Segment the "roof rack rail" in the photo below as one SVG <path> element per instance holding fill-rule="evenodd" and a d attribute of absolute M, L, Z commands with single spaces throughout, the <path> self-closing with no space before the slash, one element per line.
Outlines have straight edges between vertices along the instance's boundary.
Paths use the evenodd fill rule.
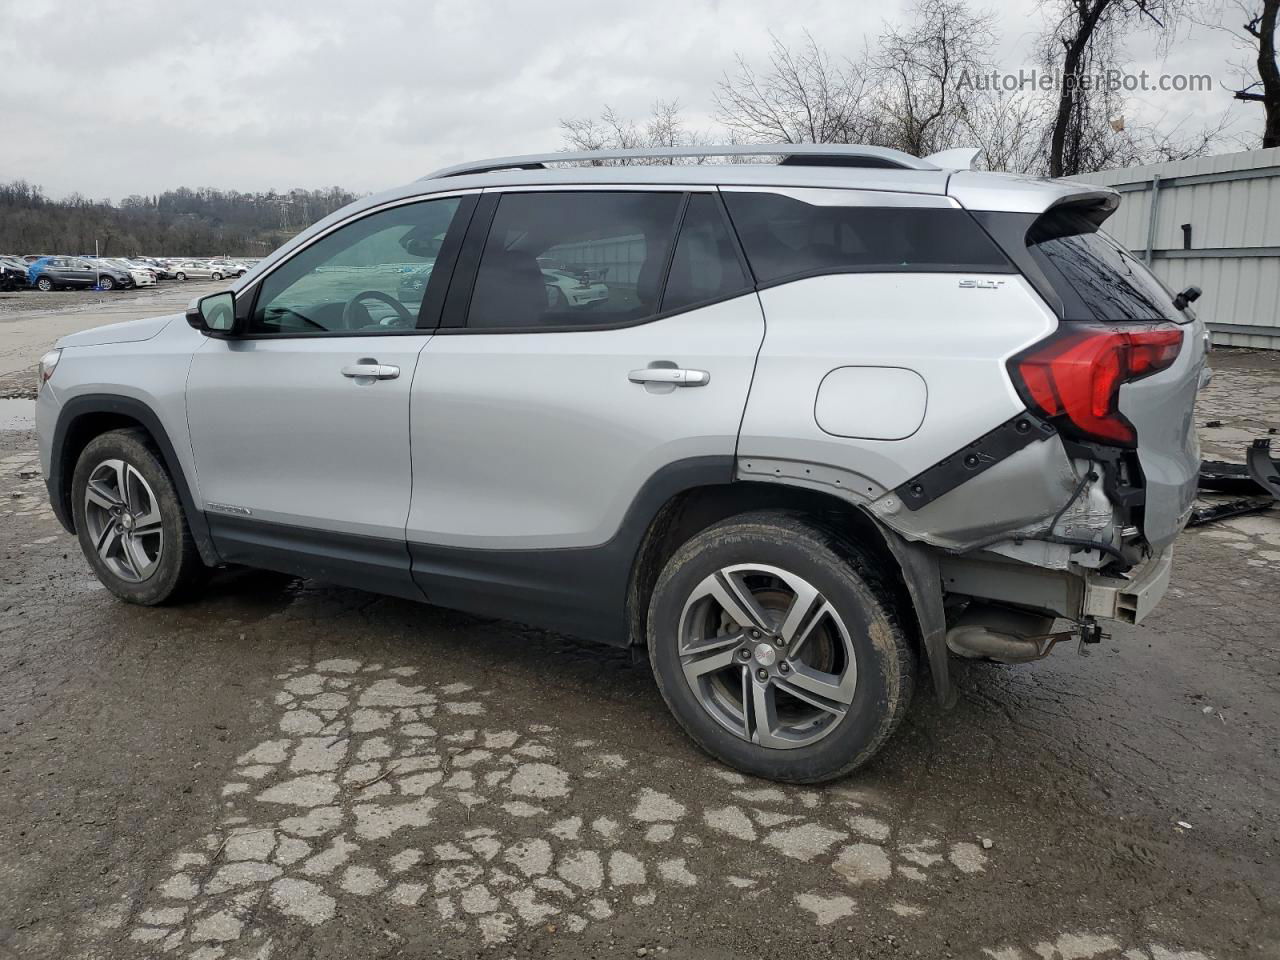
<path fill-rule="evenodd" d="M 676 147 L 565 152 L 494 158 L 450 166 L 433 172 L 422 178 L 426 180 L 515 169 L 546 169 L 547 164 L 578 163 L 619 160 L 643 160 L 689 158 L 779 156 L 781 165 L 872 167 L 923 170 L 939 170 L 935 164 L 895 149 L 872 146 L 836 144 L 726 144 Z"/>

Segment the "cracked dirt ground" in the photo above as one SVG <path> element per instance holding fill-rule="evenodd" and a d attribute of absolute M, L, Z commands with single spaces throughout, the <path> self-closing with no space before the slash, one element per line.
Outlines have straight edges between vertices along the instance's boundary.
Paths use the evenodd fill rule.
<path fill-rule="evenodd" d="M 45 506 L 32 434 L 0 430 L 0 956 L 27 958 L 472 957 L 963 957 L 1030 960 L 1280 957 L 1280 617 L 1280 511 L 1184 533 L 1169 599 L 1141 628 L 1119 628 L 1086 659 L 1069 648 L 1034 666 L 957 665 L 960 705 L 943 713 L 925 692 L 885 752 L 867 770 L 833 786 L 800 789 L 743 778 L 699 754 L 669 719 L 646 668 L 618 652 L 503 623 L 259 572 L 222 572 L 195 603 L 151 611 L 109 598 Z M 1244 453 L 1231 430 L 1252 436 L 1280 422 L 1280 356 L 1224 352 L 1198 418 L 1224 421 L 1205 435 L 1213 455 Z"/>

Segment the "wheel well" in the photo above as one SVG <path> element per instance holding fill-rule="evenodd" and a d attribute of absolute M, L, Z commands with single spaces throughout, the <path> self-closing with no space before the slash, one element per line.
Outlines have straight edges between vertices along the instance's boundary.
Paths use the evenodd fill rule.
<path fill-rule="evenodd" d="M 104 411 L 84 413 L 74 419 L 67 427 L 60 450 L 55 451 L 60 469 L 55 473 L 59 478 L 59 489 L 53 492 L 59 498 L 63 515 L 74 528 L 74 513 L 71 506 L 72 482 L 76 465 L 83 450 L 95 438 L 109 431 L 120 429 L 135 429 L 145 432 L 150 439 L 150 433 L 140 421 L 125 414 Z"/>
<path fill-rule="evenodd" d="M 884 579 L 884 585 L 921 658 L 924 654 L 919 623 L 900 565 L 875 522 L 866 512 L 845 500 L 822 492 L 772 483 L 736 482 L 694 488 L 675 495 L 660 508 L 641 542 L 632 572 L 627 609 L 629 635 L 633 644 L 644 645 L 647 634 L 646 623 L 650 596 L 665 563 L 681 545 L 709 526 L 733 516 L 760 509 L 777 509 L 799 512 L 835 535 L 845 544 L 848 557 L 856 552 L 871 560 Z"/>

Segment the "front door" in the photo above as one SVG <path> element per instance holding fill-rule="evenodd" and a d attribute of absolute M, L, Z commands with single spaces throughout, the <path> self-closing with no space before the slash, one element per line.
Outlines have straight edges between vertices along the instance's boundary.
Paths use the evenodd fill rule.
<path fill-rule="evenodd" d="M 430 338 L 434 320 L 421 316 L 424 288 L 406 293 L 399 280 L 407 273 L 432 270 L 441 238 L 446 235 L 463 198 L 457 196 L 397 205 L 348 223 L 301 250 L 239 296 L 253 298 L 244 337 L 208 340 L 194 355 L 187 386 L 188 417 L 200 491 L 216 545 L 224 559 L 305 574 L 386 592 L 420 596 L 410 582 L 403 534 L 410 501 L 409 394 L 421 350 Z M 449 272 L 443 267 L 433 280 L 446 284 Z"/>
<path fill-rule="evenodd" d="M 501 615 L 575 633 L 617 640 L 635 546 L 657 507 L 681 487 L 731 481 L 736 440 L 764 327 L 761 308 L 743 269 L 716 194 L 618 188 L 607 191 L 510 192 L 499 196 L 486 236 L 468 236 L 462 264 L 478 246 L 479 264 L 468 302 L 461 268 L 450 292 L 445 324 L 454 320 L 455 297 L 463 295 L 465 325 L 443 326 L 422 353 L 412 399 L 414 495 L 407 532 L 416 576 L 431 602 Z M 486 196 L 473 219 L 479 225 L 493 199 Z"/>

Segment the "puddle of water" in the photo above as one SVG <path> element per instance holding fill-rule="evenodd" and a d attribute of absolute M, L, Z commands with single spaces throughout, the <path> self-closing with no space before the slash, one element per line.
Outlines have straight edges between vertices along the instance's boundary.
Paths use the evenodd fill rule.
<path fill-rule="evenodd" d="M 15 431 L 35 429 L 35 401 L 28 399 L 0 399 L 0 430 Z"/>

